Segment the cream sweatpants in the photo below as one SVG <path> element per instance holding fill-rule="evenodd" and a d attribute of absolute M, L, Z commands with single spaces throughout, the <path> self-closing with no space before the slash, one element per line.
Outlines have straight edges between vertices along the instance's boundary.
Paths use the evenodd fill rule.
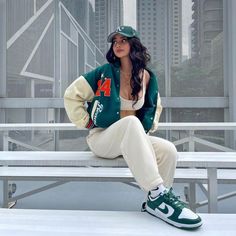
<path fill-rule="evenodd" d="M 140 121 L 136 116 L 128 116 L 121 119 L 105 129 L 97 128 L 92 129 L 87 137 L 87 142 L 92 152 L 93 152 L 98 156 L 111 159 L 123 155 L 124 158 L 136 181 L 143 190 L 149 191 L 155 188 L 162 183 L 167 187 L 172 187 L 174 175 L 178 155 L 175 146 L 170 142 L 164 139 L 147 135 Z"/>

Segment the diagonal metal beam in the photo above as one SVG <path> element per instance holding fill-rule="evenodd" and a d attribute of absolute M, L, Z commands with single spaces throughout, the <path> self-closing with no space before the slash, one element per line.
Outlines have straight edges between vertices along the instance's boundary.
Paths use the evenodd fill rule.
<path fill-rule="evenodd" d="M 7 42 L 7 49 L 9 49 L 16 40 L 29 28 L 31 24 L 35 22 L 35 21 L 43 12 L 53 1 L 54 0 L 48 0 L 40 9 L 37 13 L 33 16 L 18 30 Z"/>
<path fill-rule="evenodd" d="M 16 196 L 9 199 L 9 201 L 16 201 L 23 198 L 30 196 L 49 189 L 62 185 L 70 181 L 58 181 L 56 182 L 55 182 L 51 184 L 49 184 L 45 186 L 38 188 Z"/>

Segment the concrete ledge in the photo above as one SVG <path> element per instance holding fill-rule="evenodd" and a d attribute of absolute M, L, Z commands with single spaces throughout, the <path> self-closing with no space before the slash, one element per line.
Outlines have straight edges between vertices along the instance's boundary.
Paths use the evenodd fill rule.
<path fill-rule="evenodd" d="M 191 234 L 202 236 L 208 236 L 212 235 L 217 236 L 236 236 L 236 214 L 200 214 L 203 220 L 203 226 L 196 230 L 190 231 L 180 229 L 173 227 L 159 219 L 152 216 L 147 213 L 137 212 L 107 211 L 83 211 L 61 210 L 39 210 L 17 209 L 0 209 L 0 235 L 9 236 L 43 236 L 55 235 L 60 236 L 98 236 L 122 236 L 120 235 L 129 236 L 155 236 L 164 236 L 168 235 L 183 236 Z"/>

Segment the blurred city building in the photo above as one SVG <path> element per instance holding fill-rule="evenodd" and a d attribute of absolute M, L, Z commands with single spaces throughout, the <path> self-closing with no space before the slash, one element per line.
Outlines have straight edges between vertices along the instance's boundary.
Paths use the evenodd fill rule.
<path fill-rule="evenodd" d="M 192 8 L 193 12 L 192 19 L 193 17 L 192 30 L 192 58 L 198 60 L 201 66 L 208 68 L 210 67 L 212 55 L 211 52 L 212 40 L 218 36 L 223 30 L 223 0 L 203 0 L 205 1 L 197 0 L 193 0 Z M 221 37 L 222 42 L 221 43 L 223 46 L 223 37 Z M 223 52 L 219 56 L 223 58 Z"/>
<path fill-rule="evenodd" d="M 160 65 L 158 69 L 164 69 L 165 63 L 165 59 L 167 56 L 166 50 L 164 46 L 167 40 L 170 47 L 169 55 L 171 58 L 171 64 L 174 66 L 179 66 L 182 60 L 182 13 L 181 15 L 182 8 L 182 4 L 181 0 L 174 0 L 170 1 L 162 0 L 137 0 L 137 28 L 140 34 L 142 41 L 147 47 L 151 55 L 152 59 L 152 63 Z"/>
<path fill-rule="evenodd" d="M 96 35 L 95 39 L 95 43 L 103 53 L 105 55 L 108 49 L 107 36 L 108 35 L 115 30 L 118 26 L 123 25 L 123 1 L 121 0 L 114 1 L 112 0 L 99 0 L 95 1 L 95 35 Z"/>

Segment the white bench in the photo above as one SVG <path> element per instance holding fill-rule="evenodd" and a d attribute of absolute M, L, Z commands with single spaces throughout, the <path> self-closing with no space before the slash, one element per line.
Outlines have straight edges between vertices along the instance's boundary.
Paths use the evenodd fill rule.
<path fill-rule="evenodd" d="M 236 236 L 236 214 L 200 214 L 204 224 L 196 230 L 192 231 L 178 229 L 168 224 L 163 221 L 143 212 L 105 211 L 52 210 L 45 210 L 13 209 L 0 209 L 0 234 L 6 236 L 43 236 L 41 235 L 48 236 L 54 235 L 61 236 L 92 236 L 154 236 L 158 235 L 161 236 L 168 235 L 183 236 L 193 234 L 196 236 L 223 236 Z"/>
<path fill-rule="evenodd" d="M 90 152 L 52 152 L 0 152 L 0 177 L 3 181 L 3 195 L 4 207 L 8 207 L 8 202 L 16 200 L 47 189 L 69 181 L 116 181 L 129 183 L 134 181 L 133 177 L 128 168 L 124 160 L 120 157 L 112 160 L 99 158 Z M 209 212 L 217 212 L 217 183 L 236 183 L 236 152 L 180 152 L 179 157 L 178 166 L 175 177 L 175 182 L 190 183 L 190 206 L 195 208 L 195 187 L 196 183 L 208 183 L 208 205 Z M 45 180 L 60 181 L 12 198 L 8 199 L 8 181 L 13 180 Z M 93 166 L 98 168 L 84 168 Z M 202 168 L 200 169 L 192 169 L 194 168 Z"/>

